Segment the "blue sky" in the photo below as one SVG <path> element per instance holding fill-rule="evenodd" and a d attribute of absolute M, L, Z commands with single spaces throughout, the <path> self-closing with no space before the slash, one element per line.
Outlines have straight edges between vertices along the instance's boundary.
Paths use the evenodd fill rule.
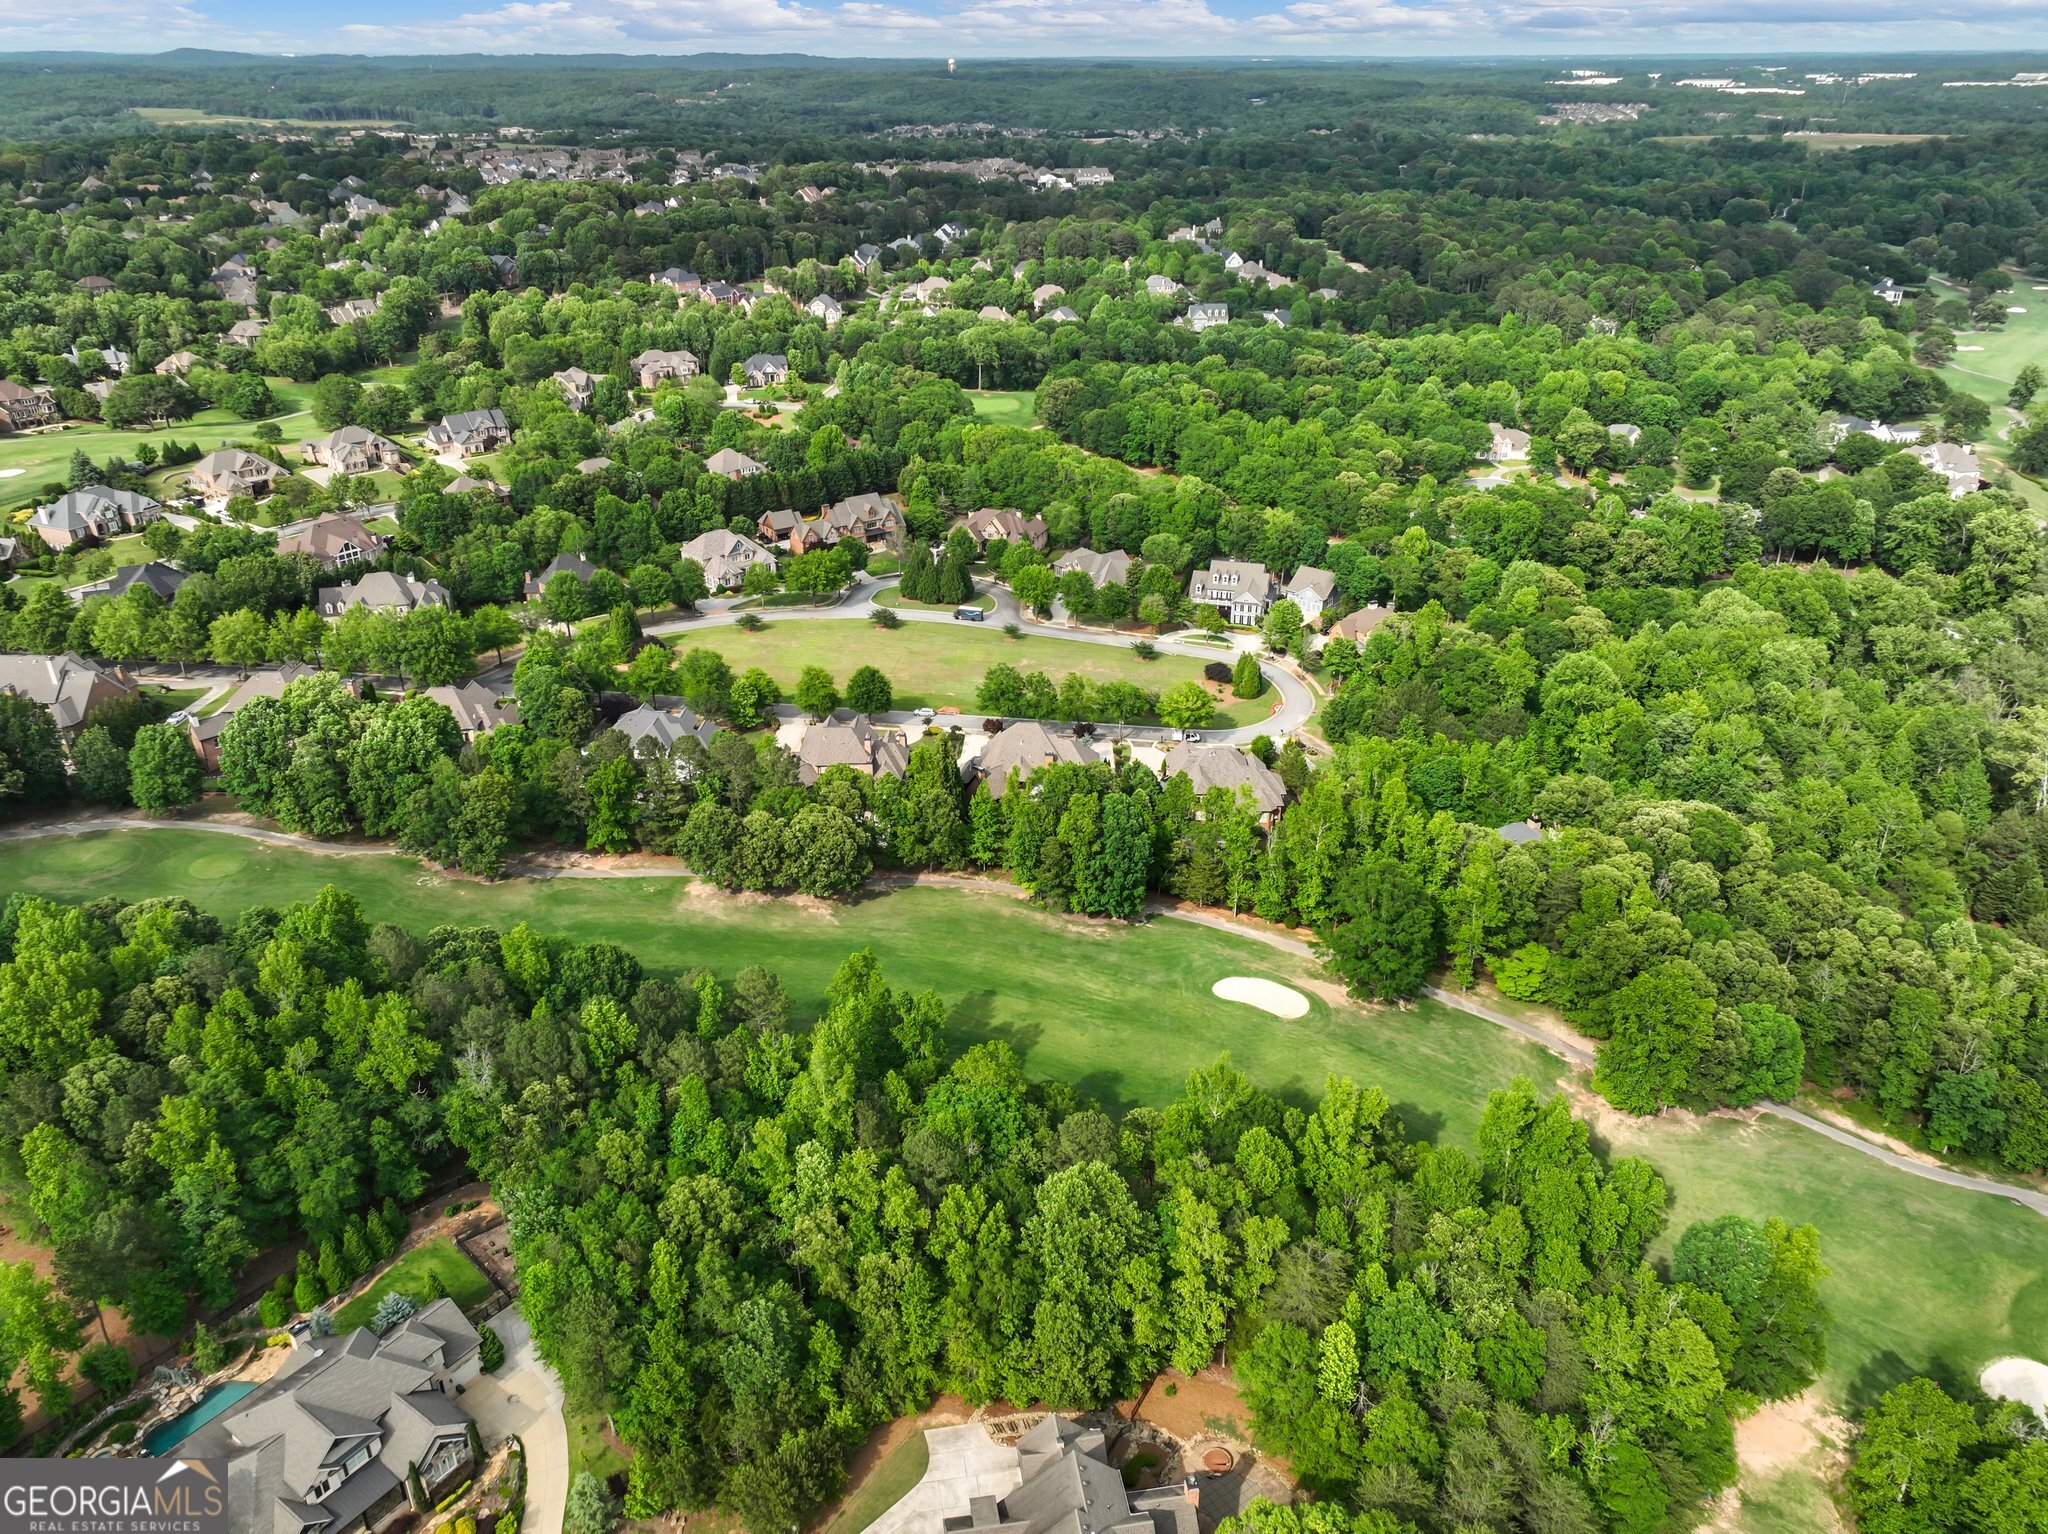
<path fill-rule="evenodd" d="M 340 52 L 369 54 L 780 51 L 847 56 L 1376 56 L 1533 54 L 1591 64 L 1632 52 L 1702 52 L 1803 50 L 1845 53 L 1936 48 L 2040 48 L 2048 38 L 2048 0 L 1418 0 L 747 0 L 285 0 L 70 0 L 61 6 L 0 3 L 0 51 L 59 48 L 149 52 L 186 45 L 265 52 Z"/>

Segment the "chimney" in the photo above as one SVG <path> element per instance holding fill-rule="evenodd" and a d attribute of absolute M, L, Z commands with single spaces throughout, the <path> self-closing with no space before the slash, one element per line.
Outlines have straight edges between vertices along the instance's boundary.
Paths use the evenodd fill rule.
<path fill-rule="evenodd" d="M 1183 1489 L 1185 1499 L 1190 1505 L 1199 1509 L 1201 1498 L 1198 1478 L 1194 1474 L 1189 1474 L 1184 1478 Z"/>

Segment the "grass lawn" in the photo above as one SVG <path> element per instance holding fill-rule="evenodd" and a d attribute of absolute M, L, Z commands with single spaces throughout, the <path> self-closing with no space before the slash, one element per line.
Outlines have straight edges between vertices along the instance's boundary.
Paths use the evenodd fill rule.
<path fill-rule="evenodd" d="M 929 1448 L 922 1431 L 916 1431 L 890 1451 L 861 1483 L 851 1491 L 821 1530 L 819 1534 L 861 1534 L 883 1513 L 900 1500 L 923 1475 L 929 1464 Z"/>
<path fill-rule="evenodd" d="M 383 1295 L 393 1291 L 407 1293 L 424 1305 L 430 1296 L 429 1280 L 437 1276 L 446 1295 L 465 1308 L 480 1303 L 492 1292 L 488 1278 L 450 1241 L 444 1238 L 422 1244 L 401 1256 L 361 1294 L 339 1309 L 333 1317 L 338 1335 L 369 1324 Z"/>
<path fill-rule="evenodd" d="M 893 587 L 874 593 L 873 602 L 878 606 L 920 611 L 952 610 L 955 606 L 964 604 L 920 602 L 904 598 L 898 589 Z M 984 592 L 971 599 L 971 604 L 984 612 L 993 611 L 995 600 L 991 594 Z"/>
<path fill-rule="evenodd" d="M 167 689 L 155 694 L 169 711 L 174 713 L 187 708 L 207 693 L 210 689 L 205 686 L 187 689 Z"/>
<path fill-rule="evenodd" d="M 1074 671 L 1097 683 L 1123 679 L 1158 693 L 1174 683 L 1200 678 L 1203 663 L 1190 657 L 1162 656 L 1148 663 L 1125 648 L 1028 635 L 1012 642 L 995 625 L 910 623 L 890 632 L 858 618 L 767 622 L 755 633 L 729 628 L 669 637 L 678 650 L 702 647 L 718 651 L 735 671 L 758 666 L 791 692 L 805 665 L 824 665 L 841 685 L 861 665 L 876 665 L 893 683 L 897 708 L 956 706 L 971 711 L 980 679 L 993 664 L 1008 663 L 1023 671 L 1044 671 L 1056 679 Z M 1271 712 L 1272 697 L 1218 708 L 1214 727 L 1228 728 L 1255 723 Z"/>
<path fill-rule="evenodd" d="M 1308 962 L 1208 929 L 1162 919 L 1137 927 L 1090 924 L 1045 913 L 999 896 L 929 889 L 889 892 L 821 913 L 778 902 L 744 904 L 694 895 L 671 879 L 512 881 L 487 887 L 446 879 L 395 856 L 329 856 L 194 831 L 126 831 L 0 845 L 0 887 L 73 901 L 179 895 L 225 917 L 255 903 L 282 905 L 332 883 L 353 891 L 369 913 L 416 928 L 457 921 L 508 927 L 524 919 L 548 933 L 621 942 L 662 973 L 704 964 L 726 978 L 751 962 L 778 970 L 803 1016 L 814 1016 L 830 974 L 847 952 L 872 946 L 894 984 L 935 988 L 949 1006 L 949 1044 L 1007 1040 L 1033 1075 L 1067 1080 L 1112 1109 L 1171 1101 L 1188 1071 L 1225 1051 L 1259 1084 L 1305 1105 L 1332 1071 L 1383 1087 L 1414 1134 L 1469 1146 L 1487 1091 L 1522 1073 L 1549 1090 L 1562 1079 L 1559 1061 L 1513 1035 L 1433 1002 L 1395 1010 L 1312 1002 L 1307 1016 L 1288 1022 L 1214 999 L 1209 986 L 1227 974 L 1312 979 Z M 2039 1354 L 2048 1329 L 2048 1221 L 2008 1201 L 1947 1188 L 1892 1169 L 1787 1123 L 1726 1118 L 1627 1120 L 1608 1114 L 1602 1134 L 1609 1151 L 1649 1157 L 1674 1195 L 1664 1251 L 1689 1222 L 1730 1212 L 1815 1224 L 1832 1274 L 1824 1289 L 1836 1317 L 1827 1387 L 1837 1402 L 1861 1402 L 1914 1371 L 1959 1381 L 2004 1352 Z"/>
<path fill-rule="evenodd" d="M 625 1470 L 629 1459 L 604 1437 L 602 1416 L 594 1414 L 565 1412 L 570 1479 L 586 1470 L 604 1480 Z"/>
<path fill-rule="evenodd" d="M 1027 427 L 1035 425 L 1035 391 L 968 390 L 977 418 L 994 424 Z"/>

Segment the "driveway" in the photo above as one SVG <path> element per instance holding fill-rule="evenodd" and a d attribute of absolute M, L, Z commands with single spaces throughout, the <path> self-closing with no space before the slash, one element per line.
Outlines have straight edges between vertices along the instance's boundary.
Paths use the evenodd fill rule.
<path fill-rule="evenodd" d="M 521 1534 L 561 1534 L 568 1483 L 568 1448 L 560 1382 L 536 1354 L 524 1316 L 515 1305 L 487 1321 L 505 1345 L 505 1361 L 494 1374 L 481 1374 L 467 1385 L 462 1399 L 487 1443 L 518 1433 L 525 1447 L 527 1459 L 526 1509 Z"/>
<path fill-rule="evenodd" d="M 1017 1450 L 994 1443 L 979 1423 L 926 1429 L 929 1461 L 925 1474 L 906 1494 L 871 1524 L 865 1534 L 942 1534 L 944 1519 L 967 1508 L 973 1496 L 1004 1496 L 1022 1484 Z"/>

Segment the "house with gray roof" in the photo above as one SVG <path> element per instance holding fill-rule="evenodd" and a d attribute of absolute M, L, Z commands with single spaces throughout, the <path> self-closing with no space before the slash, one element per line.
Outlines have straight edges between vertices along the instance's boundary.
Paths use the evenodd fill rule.
<path fill-rule="evenodd" d="M 301 443 L 300 453 L 306 462 L 347 474 L 362 475 L 388 470 L 403 470 L 407 461 L 397 443 L 365 427 L 351 425 L 339 428 L 325 438 Z"/>
<path fill-rule="evenodd" d="M 734 480 L 765 472 L 765 466 L 747 455 L 730 448 L 721 448 L 708 455 L 704 461 L 707 472 Z"/>
<path fill-rule="evenodd" d="M 1250 753 L 1233 746 L 1218 744 L 1175 743 L 1164 755 L 1160 777 L 1166 781 L 1182 773 L 1188 777 L 1199 803 L 1211 791 L 1220 789 L 1233 797 L 1248 793 L 1262 826 L 1270 826 L 1286 804 L 1287 786 L 1273 770 Z"/>
<path fill-rule="evenodd" d="M 259 497 L 267 496 L 278 481 L 288 476 L 288 470 L 258 454 L 235 448 L 221 448 L 197 460 L 186 472 L 186 479 L 191 488 L 204 496 L 222 498 L 243 494 Z"/>
<path fill-rule="evenodd" d="M 844 307 L 838 298 L 830 294 L 820 293 L 811 298 L 804 306 L 806 312 L 821 321 L 829 328 L 837 325 L 843 316 Z"/>
<path fill-rule="evenodd" d="M 1027 542 L 1040 551 L 1045 549 L 1048 539 L 1048 528 L 1042 517 L 1026 518 L 1015 508 L 985 508 L 963 515 L 960 524 L 983 550 L 991 540 L 1000 540 L 1006 543 Z"/>
<path fill-rule="evenodd" d="M 1198 302 L 1190 305 L 1182 323 L 1198 334 L 1209 328 L 1227 324 L 1231 318 L 1227 304 L 1222 302 Z"/>
<path fill-rule="evenodd" d="M 745 377 L 749 386 L 757 388 L 781 384 L 787 381 L 789 370 L 787 357 L 783 354 L 756 353 L 748 357 L 741 365 Z"/>
<path fill-rule="evenodd" d="M 652 389 L 665 378 L 680 381 L 694 377 L 700 370 L 699 358 L 688 350 L 665 350 L 649 348 L 632 359 L 631 366 L 637 386 L 643 389 Z"/>
<path fill-rule="evenodd" d="M 401 616 L 426 607 L 448 607 L 452 605 L 449 593 L 438 582 L 389 571 L 371 571 L 355 582 L 337 587 L 321 587 L 317 594 L 317 610 L 323 618 L 334 619 L 352 608 L 361 607 Z"/>
<path fill-rule="evenodd" d="M 580 413 L 590 404 L 601 375 L 594 375 L 579 367 L 573 366 L 552 374 L 553 380 L 571 409 Z"/>
<path fill-rule="evenodd" d="M 1335 597 L 1337 581 L 1334 573 L 1315 567 L 1301 566 L 1280 586 L 1280 598 L 1294 601 L 1304 621 L 1311 625 L 1316 624 Z"/>
<path fill-rule="evenodd" d="M 1230 623 L 1242 626 L 1255 625 L 1262 621 L 1273 600 L 1276 583 L 1264 565 L 1250 561 L 1214 560 L 1208 567 L 1192 572 L 1188 596 L 1193 603 L 1216 606 Z"/>
<path fill-rule="evenodd" d="M 1086 574 L 1097 589 L 1109 583 L 1127 584 L 1133 563 L 1132 556 L 1120 549 L 1099 553 L 1087 547 L 1081 547 L 1066 552 L 1053 562 L 1052 569 L 1057 578 L 1077 569 Z"/>
<path fill-rule="evenodd" d="M 0 431 L 25 429 L 55 422 L 61 418 L 61 413 L 53 395 L 45 390 L 33 389 L 0 376 Z"/>
<path fill-rule="evenodd" d="M 1179 1484 L 1140 1489 L 1126 1488 L 1122 1471 L 1110 1464 L 1105 1432 L 1048 1414 L 1014 1443 L 1017 1484 L 1004 1495 L 968 1495 L 966 1509 L 943 1518 L 942 1534 L 1198 1534 L 1200 1485 L 1191 1478 Z"/>
<path fill-rule="evenodd" d="M 528 600 L 537 599 L 543 595 L 549 581 L 559 574 L 568 573 L 585 585 L 597 574 L 599 567 L 580 552 L 568 551 L 559 554 L 538 572 L 529 573 L 524 583 L 523 593 Z"/>
<path fill-rule="evenodd" d="M 117 670 L 69 651 L 57 654 L 0 654 L 0 694 L 12 694 L 30 699 L 48 709 L 61 738 L 67 741 L 74 737 L 91 711 L 101 703 L 133 696 L 136 689 Z"/>
<path fill-rule="evenodd" d="M 848 766 L 868 777 L 886 775 L 902 778 L 907 770 L 908 746 L 900 735 L 876 732 L 868 716 L 841 709 L 823 719 L 811 721 L 806 725 L 797 751 L 799 780 L 805 787 L 814 784 L 825 769 L 835 766 Z"/>
<path fill-rule="evenodd" d="M 162 515 L 158 502 L 143 494 L 93 484 L 71 492 L 37 509 L 28 524 L 50 549 L 61 550 L 109 540 L 153 522 Z"/>
<path fill-rule="evenodd" d="M 509 697 L 501 696 L 479 682 L 471 680 L 454 685 L 443 685 L 426 689 L 425 696 L 447 708 L 454 718 L 465 742 L 473 742 L 481 735 L 501 725 L 515 724 L 520 721 L 516 702 Z"/>
<path fill-rule="evenodd" d="M 144 564 L 119 568 L 109 577 L 70 588 L 69 594 L 80 601 L 95 597 L 121 597 L 132 587 L 139 585 L 149 589 L 165 602 L 169 601 L 188 578 L 188 573 L 174 565 L 163 561 L 151 561 Z"/>
<path fill-rule="evenodd" d="M 1907 453 L 1932 472 L 1946 480 L 1950 499 L 1959 498 L 1978 489 L 1982 481 L 1981 466 L 1977 454 L 1967 446 L 1945 442 L 1934 442 L 1906 449 Z"/>
<path fill-rule="evenodd" d="M 1018 720 L 1003 727 L 986 741 L 975 764 L 975 771 L 992 798 L 1002 798 L 1013 770 L 1024 779 L 1041 768 L 1059 763 L 1089 764 L 1102 759 L 1087 741 L 1065 733 L 1057 733 L 1036 720 Z"/>
<path fill-rule="evenodd" d="M 791 552 L 800 553 L 808 546 L 831 546 L 851 536 L 873 549 L 893 546 L 907 526 L 901 504 L 893 495 L 877 492 L 865 492 L 826 506 L 818 519 L 803 524 L 791 534 Z"/>
<path fill-rule="evenodd" d="M 707 745 L 717 732 L 715 726 L 697 714 L 679 699 L 657 698 L 621 716 L 612 726 L 634 744 L 637 754 L 646 755 L 650 749 L 666 753 L 685 737 L 693 738 L 701 745 Z"/>
<path fill-rule="evenodd" d="M 254 671 L 241 682 L 205 718 L 187 715 L 185 721 L 189 740 L 208 773 L 219 772 L 219 738 L 236 715 L 248 703 L 260 698 L 279 699 L 286 687 L 303 677 L 318 673 L 319 667 L 296 662 L 285 662 L 280 666 Z"/>
<path fill-rule="evenodd" d="M 475 1428 L 456 1396 L 480 1370 L 479 1334 L 451 1299 L 437 1299 L 380 1335 L 364 1327 L 343 1336 L 301 1338 L 279 1372 L 234 1407 L 181 1440 L 180 1454 L 225 1460 L 230 1526 L 240 1534 L 345 1534 L 381 1527 L 408 1507 L 408 1478 L 415 1470 L 429 1506 L 474 1466 L 470 1443 Z"/>
<path fill-rule="evenodd" d="M 431 451 L 466 457 L 493 451 L 511 441 L 511 430 L 502 410 L 492 408 L 447 415 L 426 432 L 423 439 Z"/>
<path fill-rule="evenodd" d="M 680 546 L 680 558 L 697 561 L 703 570 L 707 586 L 713 591 L 739 589 L 749 569 L 756 565 L 766 565 L 773 572 L 776 558 L 769 550 L 752 539 L 725 529 L 713 529 L 697 536 Z"/>

